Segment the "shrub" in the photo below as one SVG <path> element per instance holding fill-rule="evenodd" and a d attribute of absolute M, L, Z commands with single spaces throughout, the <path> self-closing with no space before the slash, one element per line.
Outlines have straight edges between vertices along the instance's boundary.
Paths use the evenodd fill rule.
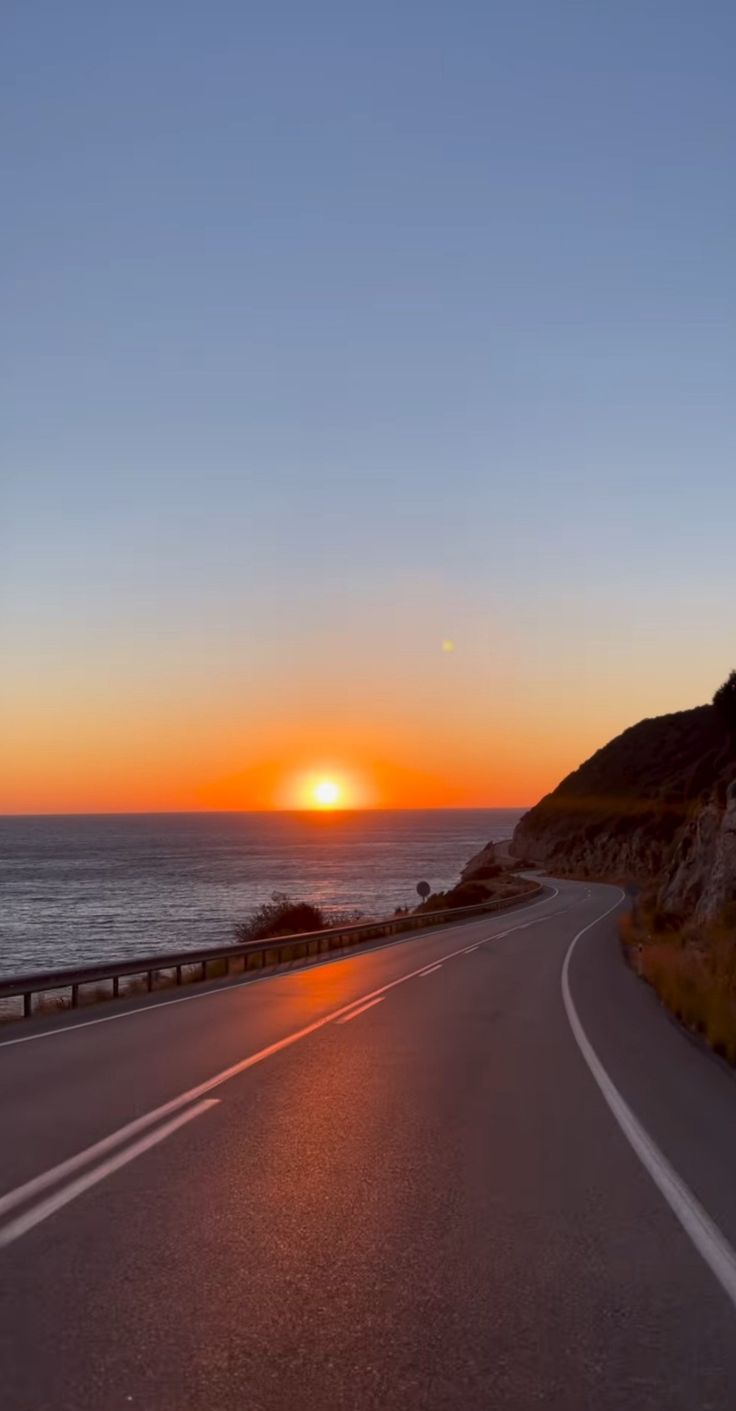
<path fill-rule="evenodd" d="M 273 892 L 269 903 L 262 904 L 248 921 L 236 924 L 234 928 L 236 939 L 241 942 L 247 942 L 347 926 L 361 921 L 362 913 L 358 910 L 326 914 L 320 907 L 304 901 L 293 901 L 286 893 Z"/>
<path fill-rule="evenodd" d="M 248 921 L 236 924 L 235 934 L 238 941 L 245 942 L 325 929 L 329 923 L 321 909 L 309 903 L 293 901 L 286 893 L 273 892 L 270 902 L 262 904 Z"/>
<path fill-rule="evenodd" d="M 467 881 L 470 883 L 480 882 L 493 879 L 501 875 L 504 870 L 499 863 L 487 863 L 473 870 Z"/>
<path fill-rule="evenodd" d="M 446 892 L 438 892 L 431 894 L 413 909 L 415 914 L 429 913 L 446 909 L 448 905 Z"/>
<path fill-rule="evenodd" d="M 469 881 L 461 883 L 450 890 L 444 896 L 447 907 L 456 908 L 475 905 L 487 901 L 489 897 L 489 889 L 479 880 L 475 878 Z"/>

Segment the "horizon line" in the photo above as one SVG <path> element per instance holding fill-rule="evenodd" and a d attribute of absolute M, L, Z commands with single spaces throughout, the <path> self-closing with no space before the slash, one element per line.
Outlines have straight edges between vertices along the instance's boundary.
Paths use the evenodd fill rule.
<path fill-rule="evenodd" d="M 293 814 L 327 816 L 364 813 L 449 812 L 519 811 L 531 808 L 531 804 L 501 805 L 378 806 L 351 808 L 307 808 L 177 809 L 61 810 L 0 812 L 0 819 L 29 818 L 171 817 L 214 816 L 249 814 L 267 815 L 276 814 Z"/>

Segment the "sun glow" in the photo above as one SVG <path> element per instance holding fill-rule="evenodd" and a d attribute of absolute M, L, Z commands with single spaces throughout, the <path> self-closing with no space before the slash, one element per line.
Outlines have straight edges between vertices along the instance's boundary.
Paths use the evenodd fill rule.
<path fill-rule="evenodd" d="M 281 809 L 306 810 L 321 813 L 337 812 L 376 807 L 380 800 L 379 792 L 369 773 L 358 771 L 348 762 L 328 758 L 317 762 L 311 768 L 285 772 L 273 789 L 271 806 Z"/>
<path fill-rule="evenodd" d="M 337 806 L 341 797 L 341 791 L 340 787 L 334 780 L 328 779 L 322 779 L 315 786 L 313 790 L 313 798 L 316 805 L 322 808 L 331 808 Z"/>

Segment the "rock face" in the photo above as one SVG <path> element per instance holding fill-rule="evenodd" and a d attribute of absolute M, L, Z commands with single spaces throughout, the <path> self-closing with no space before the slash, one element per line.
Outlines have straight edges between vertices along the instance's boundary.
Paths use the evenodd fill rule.
<path fill-rule="evenodd" d="M 722 913 L 725 906 L 736 899 L 736 780 L 728 786 L 723 807 L 716 797 L 711 797 L 682 830 L 670 861 L 666 878 L 660 892 L 660 903 L 667 910 L 693 914 L 696 920 L 714 920 Z"/>
<path fill-rule="evenodd" d="M 522 818 L 515 832 L 511 851 L 518 857 L 527 856 L 545 864 L 551 871 L 650 885 L 659 884 L 661 905 L 708 920 L 736 897 L 736 737 L 713 706 L 703 707 L 638 723 L 599 751 Z"/>

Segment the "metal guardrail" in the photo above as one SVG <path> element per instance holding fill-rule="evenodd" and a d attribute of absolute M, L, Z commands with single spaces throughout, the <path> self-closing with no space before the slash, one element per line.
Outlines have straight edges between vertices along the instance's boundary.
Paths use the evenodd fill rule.
<path fill-rule="evenodd" d="M 541 893 L 544 887 L 536 883 L 534 891 L 527 890 L 514 896 L 464 907 L 429 913 L 412 913 L 375 922 L 353 923 L 343 927 L 250 942 L 141 957 L 77 967 L 71 967 L 0 979 L 0 1000 L 23 997 L 23 1017 L 30 1017 L 34 1012 L 33 997 L 54 991 L 71 990 L 70 1006 L 75 1009 L 79 1004 L 80 987 L 111 982 L 110 998 L 120 997 L 120 978 L 146 976 L 146 991 L 152 992 L 157 977 L 173 972 L 175 985 L 184 983 L 183 971 L 188 968 L 201 968 L 199 977 L 189 976 L 188 984 L 196 977 L 201 982 L 214 977 L 208 974 L 208 967 L 225 962 L 224 975 L 268 968 L 324 954 L 353 945 L 435 925 L 460 921 L 510 908 Z M 240 971 L 232 971 L 232 961 L 243 961 Z"/>

